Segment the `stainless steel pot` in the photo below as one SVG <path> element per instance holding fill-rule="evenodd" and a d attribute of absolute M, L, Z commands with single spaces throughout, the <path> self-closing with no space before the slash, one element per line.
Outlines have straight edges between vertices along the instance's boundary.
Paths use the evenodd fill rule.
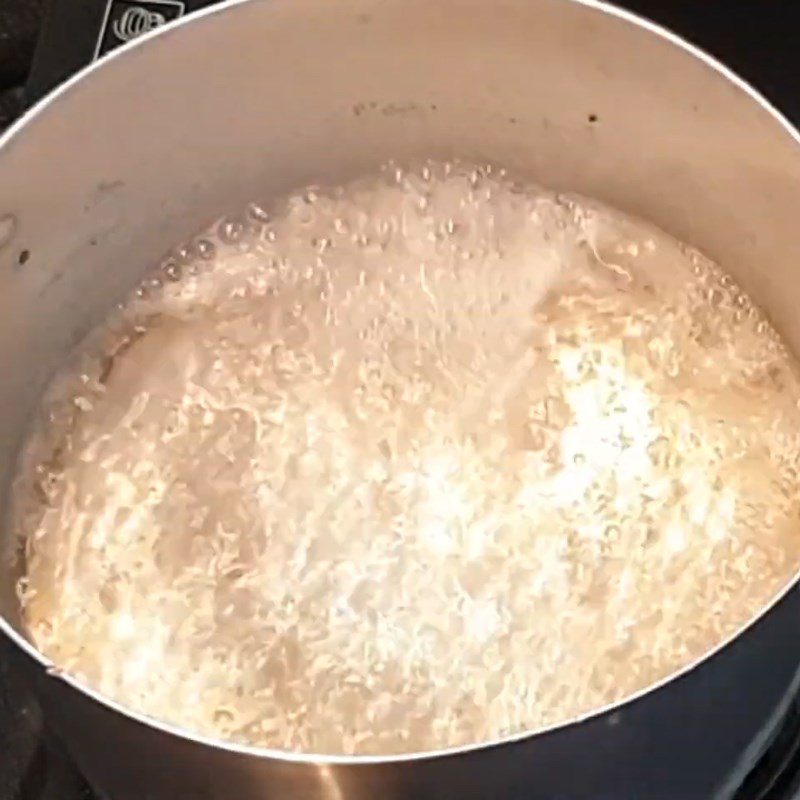
<path fill-rule="evenodd" d="M 717 63 L 662 30 L 599 3 L 575 0 L 253 0 L 233 2 L 129 46 L 74 79 L 40 105 L 3 139 L 0 153 L 0 486 L 7 485 L 22 434 L 42 386 L 67 351 L 169 248 L 232 207 L 312 181 L 337 181 L 372 169 L 389 158 L 462 156 L 505 164 L 546 185 L 590 195 L 649 219 L 716 258 L 765 307 L 790 343 L 800 350 L 800 224 L 800 152 L 795 131 L 759 97 Z M 625 704 L 551 731 L 457 751 L 396 758 L 318 758 L 237 747 L 195 737 L 131 714 L 51 669 L 21 633 L 12 583 L 19 567 L 16 544 L 5 537 L 0 583 L 1 628 L 12 640 L 48 715 L 88 777 L 113 800 L 429 798 L 684 800 L 731 797 L 731 768 L 741 770 L 767 741 L 767 732 L 796 683 L 800 658 L 800 594 L 795 587 L 732 642 L 683 674 Z"/>

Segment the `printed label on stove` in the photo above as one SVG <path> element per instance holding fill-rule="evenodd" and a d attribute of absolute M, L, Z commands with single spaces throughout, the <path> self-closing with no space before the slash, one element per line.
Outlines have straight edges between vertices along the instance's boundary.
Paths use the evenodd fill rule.
<path fill-rule="evenodd" d="M 95 60 L 119 46 L 182 16 L 186 10 L 186 4 L 180 0 L 108 0 L 105 16 L 95 53 Z"/>

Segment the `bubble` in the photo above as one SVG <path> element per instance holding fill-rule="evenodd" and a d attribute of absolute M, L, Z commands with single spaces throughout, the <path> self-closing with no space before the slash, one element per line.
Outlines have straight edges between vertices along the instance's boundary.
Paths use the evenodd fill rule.
<path fill-rule="evenodd" d="M 173 281 L 177 281 L 181 275 L 181 271 L 179 265 L 173 260 L 167 260 L 162 267 L 162 271 L 168 280 Z"/>
<path fill-rule="evenodd" d="M 270 215 L 262 206 L 254 202 L 252 202 L 248 205 L 246 214 L 248 218 L 259 223 L 264 224 L 270 221 Z"/>
<path fill-rule="evenodd" d="M 202 260 L 207 261 L 213 260 L 216 254 L 216 246 L 212 240 L 205 238 L 199 238 L 196 243 L 196 250 L 198 255 Z"/>
<path fill-rule="evenodd" d="M 243 222 L 239 219 L 227 218 L 220 223 L 216 233 L 224 244 L 235 244 L 239 242 L 244 234 L 245 228 Z"/>

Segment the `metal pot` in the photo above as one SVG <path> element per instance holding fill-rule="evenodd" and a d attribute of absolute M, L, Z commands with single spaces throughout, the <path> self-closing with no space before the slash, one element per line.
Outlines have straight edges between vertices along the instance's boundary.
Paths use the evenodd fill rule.
<path fill-rule="evenodd" d="M 172 246 L 233 207 L 313 181 L 340 181 L 394 158 L 458 156 L 501 163 L 546 185 L 589 195 L 650 220 L 717 259 L 761 304 L 790 343 L 800 349 L 800 243 L 796 213 L 800 198 L 800 152 L 795 131 L 753 91 L 712 60 L 661 29 L 591 0 L 252 0 L 227 4 L 126 47 L 77 77 L 41 104 L 3 138 L 0 154 L 0 484 L 6 487 L 29 414 L 47 380 L 72 345 Z M 115 800 L 213 800 L 420 798 L 683 800 L 731 797 L 736 777 L 765 745 L 777 714 L 796 687 L 800 662 L 800 592 L 794 587 L 731 642 L 685 672 L 621 705 L 543 733 L 447 752 L 387 758 L 323 758 L 238 747 L 193 736 L 124 710 L 54 670 L 23 636 L 13 589 L 18 547 L 6 537 L 0 576 L 0 627 L 12 640 L 50 720 L 91 782 Z"/>

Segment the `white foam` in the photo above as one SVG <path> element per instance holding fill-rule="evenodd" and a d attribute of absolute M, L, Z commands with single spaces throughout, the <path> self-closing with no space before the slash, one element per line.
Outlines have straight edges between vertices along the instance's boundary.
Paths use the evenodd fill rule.
<path fill-rule="evenodd" d="M 386 753 L 457 745 L 561 721 L 631 694 L 701 655 L 752 616 L 791 577 L 799 562 L 797 477 L 800 385 L 791 359 L 759 311 L 712 264 L 653 228 L 587 201 L 557 197 L 485 168 L 431 164 L 412 171 L 395 170 L 330 191 L 312 188 L 265 212 L 256 208 L 220 224 L 180 250 L 84 348 L 78 362 L 54 386 L 18 486 L 18 528 L 27 541 L 26 618 L 36 642 L 56 663 L 128 706 L 191 729 L 256 744 L 328 753 Z"/>

